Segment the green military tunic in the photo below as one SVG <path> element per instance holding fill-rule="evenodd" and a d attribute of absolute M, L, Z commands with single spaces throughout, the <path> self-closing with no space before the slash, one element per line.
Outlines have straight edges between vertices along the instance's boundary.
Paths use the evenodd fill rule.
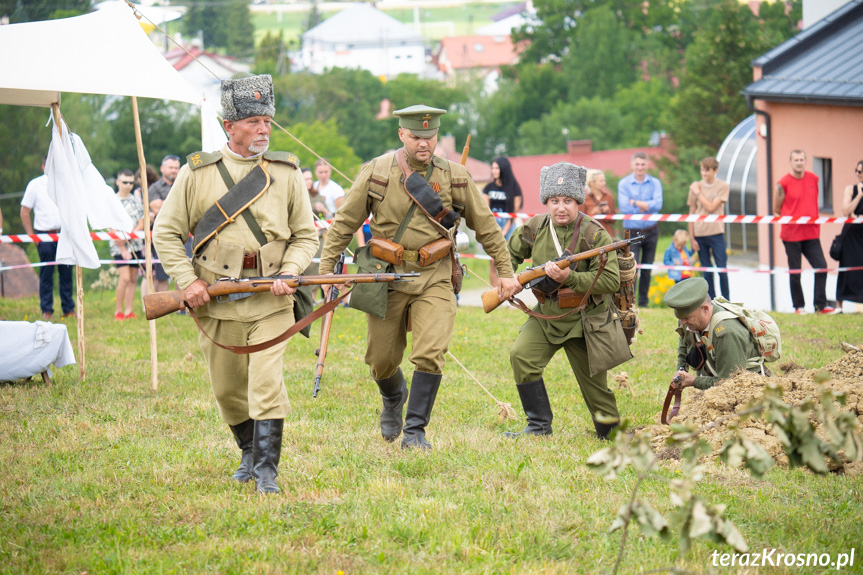
<path fill-rule="evenodd" d="M 563 318 L 552 320 L 530 317 L 522 327 L 510 351 L 510 357 L 516 384 L 526 383 L 540 379 L 546 366 L 557 351 L 563 347 L 591 415 L 595 418 L 597 412 L 619 418 L 615 395 L 607 386 L 607 372 L 601 372 L 592 377 L 589 368 L 589 360 L 583 330 L 581 313 L 575 312 Z M 518 228 L 509 239 L 508 246 L 515 268 L 529 257 L 535 266 L 559 258 L 551 233 L 556 235 L 560 246 L 564 249 L 570 244 L 575 228 L 575 221 L 566 226 L 548 225 L 549 216 L 534 216 L 539 219 L 535 241 L 532 247 L 525 239 L 525 226 Z M 590 315 L 607 313 L 609 301 L 605 294 L 614 294 L 619 289 L 619 270 L 616 251 L 612 251 L 603 272 L 597 281 L 585 312 Z M 586 292 L 596 276 L 599 266 L 599 257 L 578 263 L 576 269 L 571 272 L 563 285 L 580 293 Z M 585 233 L 591 234 L 590 247 L 602 246 L 613 241 L 606 231 L 592 218 L 585 216 L 581 223 L 577 247 L 578 252 L 587 249 Z M 533 310 L 545 315 L 560 315 L 572 310 L 561 309 L 555 300 L 547 299 Z"/>
<path fill-rule="evenodd" d="M 242 158 L 224 146 L 220 154 L 193 153 L 181 169 L 154 225 L 153 238 L 164 267 L 180 289 L 186 289 L 198 278 L 210 284 L 223 277 L 245 277 L 298 274 L 307 267 L 318 246 L 308 194 L 294 157 L 286 153 L 269 152 L 250 158 Z M 251 419 L 283 419 L 289 408 L 282 372 L 285 342 L 250 355 L 237 355 L 217 347 L 203 334 L 199 334 L 199 343 L 207 360 L 210 379 L 222 417 L 231 426 Z M 220 303 L 213 300 L 195 310 L 207 332 L 220 343 L 234 345 L 251 345 L 267 341 L 282 333 L 293 323 L 293 296 L 276 296 L 265 292 L 232 302 Z M 248 208 L 268 240 L 262 247 L 242 217 L 227 225 L 190 261 L 184 251 L 184 243 L 205 212 L 228 191 L 215 163 L 220 157 L 234 181 L 238 182 L 265 159 L 269 162 L 266 170 L 272 177 L 271 187 Z M 257 268 L 243 269 L 243 254 L 257 254 Z"/>
<path fill-rule="evenodd" d="M 713 348 L 708 353 L 708 358 L 701 370 L 697 370 L 693 385 L 699 389 L 708 389 L 720 381 L 726 379 L 737 369 L 745 369 L 749 358 L 760 358 L 760 353 L 747 328 L 736 318 L 714 321 L 713 317 L 725 310 L 714 304 L 711 321 L 707 331 L 710 337 Z M 686 356 L 695 344 L 696 340 L 701 341 L 701 334 L 696 334 L 679 325 L 676 330 L 679 336 L 677 368 L 683 371 L 688 371 Z M 761 366 L 752 366 L 747 371 L 760 372 Z"/>
<path fill-rule="evenodd" d="M 426 267 L 407 261 L 395 267 L 394 272 L 419 272 L 421 276 L 410 281 L 388 284 L 386 316 L 383 320 L 368 314 L 368 346 L 365 359 L 374 378 L 383 379 L 392 375 L 400 365 L 405 348 L 409 312 L 413 335 L 410 360 L 419 371 L 435 374 L 441 374 L 456 315 L 456 300 L 452 289 L 450 257 L 446 257 Z M 321 259 L 320 273 L 331 273 L 339 255 L 348 245 L 353 234 L 371 214 L 370 229 L 374 237 L 394 240 L 398 229 L 413 203 L 401 183 L 402 174 L 394 154 L 386 154 L 375 159 L 360 172 L 339 210 L 327 235 Z M 505 243 L 492 213 L 464 167 L 437 156 L 433 156 L 434 168 L 429 183 L 437 190 L 444 205 L 459 212 L 489 255 L 493 257 L 500 277 L 511 278 L 513 274 Z M 417 250 L 441 237 L 424 213 L 417 208 L 399 242 L 407 250 Z M 391 162 L 386 183 L 372 181 L 377 162 Z M 429 165 L 409 161 L 410 167 L 424 177 Z"/>

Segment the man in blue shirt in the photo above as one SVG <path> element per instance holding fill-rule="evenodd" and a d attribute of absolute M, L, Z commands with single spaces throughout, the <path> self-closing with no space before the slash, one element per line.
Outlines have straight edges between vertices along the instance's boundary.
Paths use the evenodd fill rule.
<path fill-rule="evenodd" d="M 620 180 L 618 186 L 618 203 L 620 214 L 656 214 L 660 212 L 663 202 L 662 183 L 656 178 L 647 174 L 648 158 L 645 152 L 636 152 L 632 157 L 632 166 L 633 172 Z M 631 230 L 631 236 L 644 235 L 640 244 L 632 244 L 631 249 L 637 263 L 654 264 L 658 237 L 658 221 L 624 220 L 624 229 Z M 639 307 L 647 307 L 651 275 L 651 269 L 642 268 L 637 290 Z"/>

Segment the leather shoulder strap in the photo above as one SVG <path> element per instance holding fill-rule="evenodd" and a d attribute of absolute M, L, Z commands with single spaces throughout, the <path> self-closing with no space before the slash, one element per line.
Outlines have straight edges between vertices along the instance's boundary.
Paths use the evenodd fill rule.
<path fill-rule="evenodd" d="M 428 182 L 435 164 L 431 163 L 425 179 L 411 169 L 404 157 L 404 152 L 401 148 L 396 154 L 398 164 L 404 176 L 403 187 L 411 198 L 432 222 L 434 226 L 442 236 L 449 239 L 447 231 L 453 228 L 460 220 L 460 216 L 457 212 L 449 210 L 443 203 L 439 195 Z"/>
<path fill-rule="evenodd" d="M 194 239 L 193 251 L 197 254 L 222 228 L 231 223 L 268 190 L 273 181 L 271 177 L 265 168 L 267 163 L 265 159 L 264 163 L 256 165 L 240 182 L 232 186 L 230 176 L 225 177 L 227 170 L 219 171 L 230 190 L 205 212 L 193 231 Z M 261 245 L 266 243 L 265 237 L 263 243 L 256 233 L 255 235 Z"/>
<path fill-rule="evenodd" d="M 192 171 L 217 162 L 221 159 L 221 152 L 218 151 L 214 152 L 206 152 L 200 151 L 188 155 L 186 158 L 187 163 Z"/>

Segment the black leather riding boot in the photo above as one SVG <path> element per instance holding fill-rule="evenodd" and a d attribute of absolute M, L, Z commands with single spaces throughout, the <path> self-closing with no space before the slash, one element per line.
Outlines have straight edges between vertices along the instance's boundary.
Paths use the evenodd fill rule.
<path fill-rule="evenodd" d="M 229 426 L 234 436 L 236 442 L 242 453 L 241 460 L 241 464 L 232 476 L 231 479 L 241 483 L 245 483 L 253 479 L 252 469 L 253 467 L 253 450 L 254 428 L 254 421 L 250 419 L 237 425 Z"/>
<path fill-rule="evenodd" d="M 414 371 L 408 401 L 401 445 L 402 449 L 412 448 L 431 449 L 431 445 L 425 438 L 425 428 L 429 421 L 441 380 L 443 375 Z"/>
<path fill-rule="evenodd" d="M 280 491 L 276 481 L 280 457 L 284 419 L 274 419 L 272 420 L 258 420 L 254 422 L 253 457 L 253 473 L 256 483 L 257 491 L 265 494 L 276 493 Z"/>
<path fill-rule="evenodd" d="M 608 440 L 611 432 L 614 428 L 618 426 L 619 422 L 616 422 L 612 424 L 604 424 L 593 420 L 594 425 L 597 437 L 602 440 Z"/>
<path fill-rule="evenodd" d="M 382 398 L 382 409 L 380 415 L 380 427 L 383 438 L 389 442 L 395 441 L 401 433 L 403 424 L 402 409 L 408 398 L 408 388 L 400 367 L 394 374 L 385 379 L 376 379 Z"/>
<path fill-rule="evenodd" d="M 534 381 L 516 385 L 524 411 L 527 417 L 527 426 L 522 432 L 505 432 L 504 437 L 515 438 L 525 435 L 542 436 L 552 435 L 552 425 L 553 415 L 543 378 Z"/>

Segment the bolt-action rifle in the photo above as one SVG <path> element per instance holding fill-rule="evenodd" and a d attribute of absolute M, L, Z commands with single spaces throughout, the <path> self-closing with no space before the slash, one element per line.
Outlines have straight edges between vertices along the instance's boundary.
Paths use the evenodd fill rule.
<path fill-rule="evenodd" d="M 227 302 L 247 297 L 259 292 L 267 292 L 276 280 L 283 280 L 290 288 L 308 285 L 320 285 L 389 282 L 413 281 L 405 278 L 419 277 L 420 273 L 367 273 L 363 274 L 322 275 L 283 275 L 237 279 L 233 278 L 223 278 L 206 288 L 210 298 L 219 302 Z M 153 320 L 179 310 L 183 297 L 182 291 L 168 291 L 149 294 L 143 297 L 147 320 Z"/>
<path fill-rule="evenodd" d="M 564 269 L 578 262 L 600 256 L 606 253 L 623 249 L 642 240 L 642 235 L 634 238 L 621 240 L 586 251 L 562 257 L 553 261 L 560 269 Z M 527 288 L 531 288 L 541 282 L 547 275 L 544 268 L 545 263 L 525 270 L 516 277 L 519 283 Z M 501 305 L 507 299 L 500 296 L 496 287 L 481 294 L 484 311 L 489 313 Z"/>
<path fill-rule="evenodd" d="M 327 313 L 322 320 L 321 334 L 319 348 L 314 352 L 318 359 L 315 374 L 313 392 L 315 399 L 320 389 L 320 383 L 326 358 L 328 347 L 328 341 L 334 315 L 334 310 Z M 342 252 L 334 267 L 334 275 L 341 276 L 343 271 L 345 260 L 345 252 Z M 325 302 L 331 301 L 339 297 L 339 285 L 334 283 Z"/>

